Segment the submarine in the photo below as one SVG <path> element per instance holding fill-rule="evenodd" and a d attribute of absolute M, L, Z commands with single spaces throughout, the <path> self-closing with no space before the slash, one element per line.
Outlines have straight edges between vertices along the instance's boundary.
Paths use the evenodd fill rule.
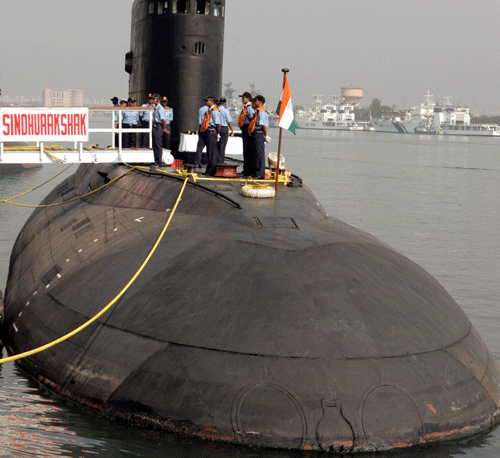
<path fill-rule="evenodd" d="M 349 453 L 396 449 L 463 438 L 492 427 L 499 422 L 500 375 L 492 355 L 458 304 L 430 274 L 382 241 L 328 214 L 305 183 L 296 174 L 282 179 L 274 198 L 251 198 L 242 194 L 243 179 L 200 178 L 195 173 L 136 167 L 125 164 L 82 164 L 74 174 L 55 187 L 28 219 L 13 247 L 5 296 L 2 342 L 11 356 L 59 339 L 101 311 L 139 270 L 170 216 L 172 221 L 146 266 L 114 306 L 78 334 L 48 349 L 17 361 L 18 367 L 52 391 L 114 419 L 194 437 L 255 447 Z M 192 24 L 208 18 L 198 13 L 201 2 L 186 2 L 191 10 L 172 9 L 181 2 L 135 1 L 133 8 L 133 37 L 141 37 L 139 18 L 171 14 L 171 31 L 177 17 Z M 218 2 L 206 1 L 210 15 Z M 194 73 L 190 76 L 204 81 L 207 75 Z M 191 48 L 192 58 L 205 59 Z M 136 82 L 135 91 L 149 90 Z M 168 3 L 168 13 L 157 8 Z"/>

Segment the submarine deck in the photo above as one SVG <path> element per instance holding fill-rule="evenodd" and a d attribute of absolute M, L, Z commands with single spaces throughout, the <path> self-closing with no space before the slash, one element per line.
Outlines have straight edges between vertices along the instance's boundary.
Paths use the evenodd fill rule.
<path fill-rule="evenodd" d="M 500 402 L 499 373 L 488 351 L 464 313 L 436 280 L 408 259 L 370 235 L 328 215 L 301 180 L 293 175 L 287 186 L 281 182 L 276 198 L 248 198 L 240 193 L 245 178 L 207 178 L 183 170 L 87 164 L 53 190 L 41 204 L 67 203 L 75 196 L 82 199 L 60 206 L 40 208 L 33 213 L 13 248 L 6 298 L 6 313 L 2 339 L 11 355 L 58 338 L 101 310 L 136 272 L 140 260 L 145 259 L 176 202 L 181 199 L 167 232 L 150 262 L 114 309 L 73 338 L 48 351 L 20 361 L 20 366 L 54 391 L 109 414 L 207 438 L 282 448 L 312 449 L 383 450 L 468 435 L 497 423 Z M 104 190 L 84 196 L 88 190 L 97 191 L 104 183 L 111 183 Z"/>

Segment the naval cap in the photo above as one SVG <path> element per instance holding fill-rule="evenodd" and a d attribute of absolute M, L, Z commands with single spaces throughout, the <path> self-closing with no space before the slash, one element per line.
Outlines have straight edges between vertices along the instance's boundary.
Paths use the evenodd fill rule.
<path fill-rule="evenodd" d="M 115 96 L 109 100 L 114 101 L 118 102 L 117 101 L 119 100 L 118 97 Z"/>
<path fill-rule="evenodd" d="M 251 93 L 247 92 L 244 92 L 244 93 L 238 96 L 239 97 L 244 97 L 250 99 L 252 99 L 252 97 Z"/>
<path fill-rule="evenodd" d="M 135 102 L 136 101 L 134 97 L 132 96 L 128 98 L 128 102 Z"/>
<path fill-rule="evenodd" d="M 265 100 L 264 96 L 260 95 L 258 95 L 252 100 L 257 100 L 261 102 L 263 104 L 265 104 Z"/>
<path fill-rule="evenodd" d="M 209 95 L 210 96 L 207 96 L 202 100 L 206 101 L 210 101 L 208 100 L 214 101 L 214 98 L 213 97 Z"/>
<path fill-rule="evenodd" d="M 219 99 L 218 103 L 220 104 L 225 103 L 227 102 L 226 98 L 223 98 L 223 97 Z"/>

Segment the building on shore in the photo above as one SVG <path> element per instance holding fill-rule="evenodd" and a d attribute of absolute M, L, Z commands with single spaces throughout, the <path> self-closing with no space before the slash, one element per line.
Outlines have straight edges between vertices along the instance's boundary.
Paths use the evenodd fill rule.
<path fill-rule="evenodd" d="M 54 91 L 50 89 L 45 89 L 43 95 L 44 106 L 49 107 L 80 107 L 84 105 L 84 101 L 83 90 L 67 89 L 63 91 Z"/>
<path fill-rule="evenodd" d="M 42 96 L 30 96 L 16 95 L 14 96 L 5 94 L 0 97 L 0 106 L 40 106 L 42 103 Z"/>

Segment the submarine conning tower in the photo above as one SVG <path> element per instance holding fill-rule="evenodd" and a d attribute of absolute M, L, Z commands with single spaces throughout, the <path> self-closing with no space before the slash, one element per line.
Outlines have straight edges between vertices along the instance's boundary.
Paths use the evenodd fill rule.
<path fill-rule="evenodd" d="M 225 4 L 225 0 L 134 0 L 132 10 L 131 49 L 126 55 L 125 70 L 130 74 L 129 83 L 129 94 L 144 104 L 148 92 L 158 93 L 169 98 L 169 105 L 174 109 L 174 120 L 172 127 L 174 138 L 179 132 L 194 131 L 198 129 L 197 114 L 198 110 L 203 103 L 202 99 L 208 95 L 220 97 L 222 89 L 222 74 Z"/>

